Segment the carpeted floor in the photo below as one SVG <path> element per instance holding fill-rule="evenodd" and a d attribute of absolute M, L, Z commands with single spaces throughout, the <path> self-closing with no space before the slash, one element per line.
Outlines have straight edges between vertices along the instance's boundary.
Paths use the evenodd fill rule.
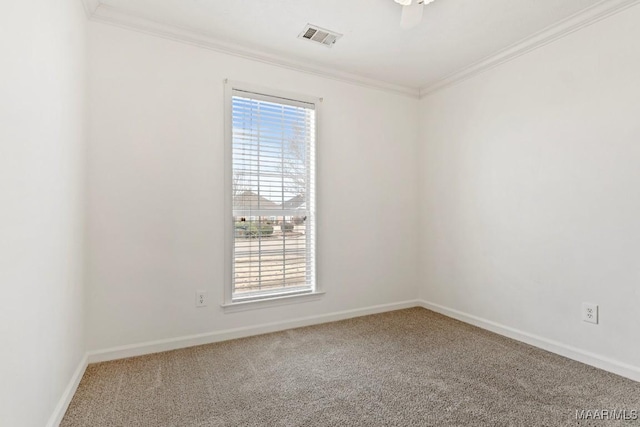
<path fill-rule="evenodd" d="M 640 421 L 576 421 L 576 410 L 640 410 L 640 384 L 500 336 L 420 308 L 415 308 L 282 332 L 89 366 L 65 416 L 61 426 L 342 426 L 485 426 L 640 425 Z"/>

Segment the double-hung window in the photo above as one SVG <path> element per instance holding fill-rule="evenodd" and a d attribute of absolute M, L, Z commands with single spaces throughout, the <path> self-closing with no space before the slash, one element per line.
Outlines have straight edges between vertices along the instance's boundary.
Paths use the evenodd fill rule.
<path fill-rule="evenodd" d="M 227 208 L 228 246 L 230 265 L 230 287 L 227 291 L 227 303 L 231 303 L 315 292 L 315 177 L 316 111 L 317 104 L 313 98 L 304 99 L 294 96 L 279 96 L 227 82 L 228 121 L 227 126 Z"/>

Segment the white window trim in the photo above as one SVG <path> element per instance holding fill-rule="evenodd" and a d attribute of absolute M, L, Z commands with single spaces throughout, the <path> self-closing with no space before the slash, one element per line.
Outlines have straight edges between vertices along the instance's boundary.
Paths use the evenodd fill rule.
<path fill-rule="evenodd" d="M 313 301 L 319 300 L 325 293 L 317 290 L 316 291 L 299 294 L 289 295 L 281 295 L 268 298 L 259 299 L 244 301 L 238 301 L 230 303 L 221 304 L 225 312 L 235 312 L 270 307 Z"/>
<path fill-rule="evenodd" d="M 223 302 L 221 306 L 225 312 L 233 312 L 275 306 L 284 304 L 313 301 L 325 294 L 321 287 L 317 271 L 318 261 L 318 217 L 317 212 L 319 188 L 318 183 L 318 148 L 322 98 L 277 90 L 242 82 L 232 81 L 225 78 L 224 83 L 224 165 L 223 164 L 225 189 L 224 212 L 224 282 Z M 233 215 L 232 208 L 233 204 L 232 187 L 232 98 L 234 89 L 244 91 L 314 104 L 315 108 L 315 162 L 314 172 L 315 192 L 314 196 L 316 209 L 314 213 L 316 231 L 315 235 L 314 282 L 315 286 L 312 291 L 297 293 L 287 293 L 259 298 L 233 301 L 233 276 L 232 258 L 233 244 Z"/>

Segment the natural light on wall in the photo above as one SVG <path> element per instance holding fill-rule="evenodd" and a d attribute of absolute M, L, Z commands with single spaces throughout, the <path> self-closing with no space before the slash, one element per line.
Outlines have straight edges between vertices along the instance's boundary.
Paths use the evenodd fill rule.
<path fill-rule="evenodd" d="M 315 163 L 316 115 L 315 104 L 234 89 L 231 98 L 231 180 L 233 227 L 232 262 L 232 300 L 237 301 L 312 292 L 315 286 L 314 246 L 315 210 L 314 185 Z"/>

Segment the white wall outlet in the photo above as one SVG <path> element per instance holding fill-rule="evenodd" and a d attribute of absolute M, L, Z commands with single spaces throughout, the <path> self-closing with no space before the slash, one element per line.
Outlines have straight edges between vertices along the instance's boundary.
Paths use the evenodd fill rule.
<path fill-rule="evenodd" d="M 203 291 L 197 291 L 196 294 L 196 307 L 203 307 L 207 306 L 207 292 Z"/>
<path fill-rule="evenodd" d="M 586 322 L 598 324 L 598 305 L 589 303 L 583 303 L 582 308 L 582 320 Z"/>

